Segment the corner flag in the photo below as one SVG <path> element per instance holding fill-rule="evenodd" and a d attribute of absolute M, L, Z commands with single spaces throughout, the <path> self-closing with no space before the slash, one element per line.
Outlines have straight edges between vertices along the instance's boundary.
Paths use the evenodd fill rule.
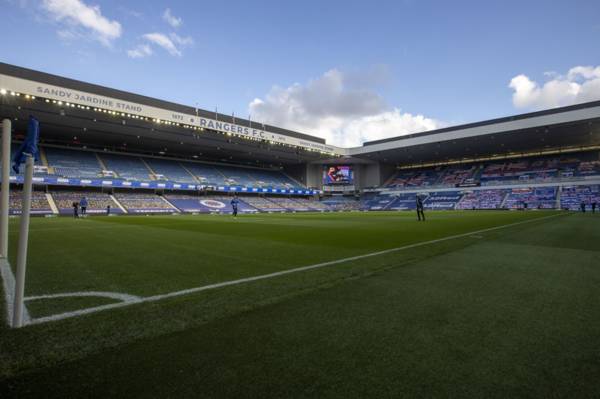
<path fill-rule="evenodd" d="M 34 169 L 34 158 L 39 159 L 38 143 L 39 133 L 39 123 L 37 119 L 30 115 L 27 135 L 23 143 L 13 158 L 13 168 L 18 174 L 20 164 L 25 161 L 26 165 L 24 176 L 22 202 L 22 211 L 20 219 L 20 224 L 17 254 L 17 261 L 13 307 L 13 318 L 12 327 L 19 328 L 23 326 L 25 309 L 24 299 L 27 256 L 30 214 L 32 198 L 33 175 Z"/>
<path fill-rule="evenodd" d="M 39 121 L 35 117 L 31 116 L 29 118 L 28 129 L 27 134 L 24 141 L 14 155 L 13 160 L 13 169 L 15 173 L 19 173 L 19 169 L 20 165 L 25 161 L 25 154 L 30 154 L 37 161 L 39 160 L 38 139 L 39 141 Z"/>

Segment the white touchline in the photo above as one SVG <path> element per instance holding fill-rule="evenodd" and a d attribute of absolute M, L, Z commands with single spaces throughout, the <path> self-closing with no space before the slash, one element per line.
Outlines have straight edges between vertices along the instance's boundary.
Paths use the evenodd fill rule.
<path fill-rule="evenodd" d="M 3 284 L 3 289 L 5 296 L 5 300 L 7 323 L 8 326 L 12 326 L 13 318 L 13 310 L 15 290 L 15 278 L 13 273 L 8 262 L 5 258 L 0 258 L 0 274 L 2 278 Z M 24 324 L 28 324 L 31 319 L 27 308 L 24 303 L 23 308 L 23 320 Z"/>
<path fill-rule="evenodd" d="M 27 324 L 37 324 L 65 319 L 117 308 L 148 302 L 155 302 L 161 300 L 218 288 L 246 283 L 310 270 L 372 257 L 450 240 L 488 232 L 515 226 L 535 221 L 539 221 L 565 215 L 563 214 L 556 214 L 554 215 L 546 216 L 489 228 L 469 232 L 427 241 L 411 244 L 400 247 L 325 262 L 271 273 L 229 281 L 223 282 L 157 295 L 146 297 L 142 297 L 136 300 L 127 301 L 78 310 L 54 315 L 31 319 Z"/>

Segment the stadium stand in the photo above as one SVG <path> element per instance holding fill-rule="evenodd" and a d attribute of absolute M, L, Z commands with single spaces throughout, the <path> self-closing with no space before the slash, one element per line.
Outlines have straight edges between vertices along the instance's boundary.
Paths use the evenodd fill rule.
<path fill-rule="evenodd" d="M 244 197 L 243 200 L 251 206 L 261 211 L 267 212 L 274 211 L 286 211 L 287 209 L 282 205 L 264 197 Z"/>
<path fill-rule="evenodd" d="M 165 180 L 181 183 L 188 183 L 192 184 L 197 183 L 197 180 L 189 173 L 185 170 L 179 162 L 172 160 L 166 160 L 154 158 L 145 158 L 146 163 L 148 164 L 154 173 L 164 176 Z"/>
<path fill-rule="evenodd" d="M 108 169 L 116 173 L 118 177 L 128 180 L 147 181 L 151 180 L 150 175 L 150 171 L 139 157 L 113 154 L 99 154 L 101 159 Z"/>
<path fill-rule="evenodd" d="M 589 153 L 584 153 L 559 156 L 532 157 L 507 161 L 498 161 L 474 164 L 470 166 L 451 166 L 405 171 L 397 171 L 384 187 L 391 189 L 406 190 L 420 188 L 425 188 L 429 189 L 478 185 L 491 186 L 511 184 L 546 183 L 551 184 L 565 181 L 586 179 L 594 177 L 600 178 L 600 161 L 596 152 Z"/>
<path fill-rule="evenodd" d="M 557 196 L 557 187 L 542 187 L 532 188 L 526 187 L 524 188 L 515 188 L 510 190 L 504 203 L 504 206 L 510 209 L 518 209 L 522 208 L 533 209 L 537 208 L 546 209 L 552 209 L 556 208 Z"/>
<path fill-rule="evenodd" d="M 38 191 L 33 191 L 32 194 L 31 210 L 31 214 L 35 215 L 52 214 L 52 210 L 45 193 Z M 9 191 L 9 214 L 14 215 L 20 214 L 22 211 L 22 190 Z"/>
<path fill-rule="evenodd" d="M 478 179 L 478 172 L 480 171 L 480 167 L 477 165 L 473 165 L 469 166 L 458 167 L 452 166 L 445 169 L 443 174 L 440 179 L 440 185 L 444 187 L 454 187 L 458 185 L 469 184 L 474 184 Z"/>
<path fill-rule="evenodd" d="M 249 203 L 250 196 L 238 196 L 238 211 L 241 213 L 253 213 L 257 212 L 257 209 Z M 231 200 L 234 198 L 231 196 L 215 196 L 211 195 L 205 197 L 210 200 L 222 202 L 225 206 L 225 212 L 232 212 Z"/>
<path fill-rule="evenodd" d="M 128 213 L 171 213 L 178 212 L 178 210 L 167 202 L 160 196 L 153 194 L 149 194 L 133 192 L 127 192 L 129 193 L 122 192 L 114 195 L 121 205 L 127 209 Z"/>
<path fill-rule="evenodd" d="M 124 213 L 112 199 L 109 194 L 93 191 L 64 191 L 52 191 L 51 194 L 60 214 L 72 214 L 73 210 L 72 206 L 73 202 L 80 202 L 84 196 L 87 200 L 88 204 L 87 209 L 87 213 L 92 214 L 106 214 L 107 206 L 111 206 L 111 213 L 118 214 Z"/>
<path fill-rule="evenodd" d="M 89 152 L 50 147 L 44 148 L 48 164 L 54 171 L 54 174 L 65 177 L 82 178 L 95 178 L 102 175 L 102 169 L 94 152 Z"/>
<path fill-rule="evenodd" d="M 443 169 L 440 167 L 434 169 L 430 168 L 418 170 L 406 171 L 399 171 L 390 181 L 387 185 L 387 187 L 396 188 L 406 188 L 423 187 L 434 186 L 440 179 L 443 174 Z"/>
<path fill-rule="evenodd" d="M 310 211 L 327 211 L 331 209 L 325 204 L 319 201 L 310 199 L 302 198 L 292 198 L 292 200 L 298 204 L 300 208 L 305 208 Z"/>
<path fill-rule="evenodd" d="M 182 165 L 192 173 L 199 182 L 204 185 L 216 186 L 227 185 L 226 181 L 226 177 L 212 166 L 213 165 L 188 162 L 182 163 Z"/>
<path fill-rule="evenodd" d="M 497 189 L 492 190 L 477 190 L 465 193 L 457 205 L 455 209 L 498 209 L 502 208 L 503 203 L 509 191 L 510 190 Z"/>
<path fill-rule="evenodd" d="M 394 201 L 396 197 L 391 195 L 376 195 L 374 196 L 366 196 L 361 206 L 361 210 L 384 210 L 388 208 Z"/>
<path fill-rule="evenodd" d="M 462 196 L 460 192 L 456 191 L 450 191 L 448 192 L 435 192 L 429 193 L 428 197 L 424 200 L 423 204 L 425 209 L 438 210 L 451 210 L 456 208 L 456 205 L 460 200 Z"/>
<path fill-rule="evenodd" d="M 228 213 L 232 212 L 231 201 L 233 197 L 221 196 L 207 196 L 172 194 L 166 194 L 165 197 L 170 203 L 184 213 L 200 213 L 223 212 Z M 239 197 L 238 209 L 240 213 L 250 213 L 258 211 L 254 208 L 246 203 L 246 197 Z"/>
<path fill-rule="evenodd" d="M 563 187 L 561 191 L 560 202 L 561 209 L 579 210 L 582 202 L 588 207 L 594 202 L 600 205 L 600 185 L 580 185 L 582 186 Z"/>
<path fill-rule="evenodd" d="M 340 196 L 334 196 L 325 198 L 321 201 L 329 210 L 336 211 L 344 211 L 359 210 L 361 206 L 361 202 L 354 197 Z"/>
<path fill-rule="evenodd" d="M 409 194 L 403 194 L 397 195 L 392 203 L 388 207 L 388 209 L 393 210 L 416 210 L 416 193 L 411 193 Z"/>

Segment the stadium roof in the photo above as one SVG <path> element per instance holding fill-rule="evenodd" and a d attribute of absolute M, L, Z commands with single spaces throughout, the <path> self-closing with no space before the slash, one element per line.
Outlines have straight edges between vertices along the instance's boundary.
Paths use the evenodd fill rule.
<path fill-rule="evenodd" d="M 0 116 L 13 118 L 17 133 L 24 131 L 26 118 L 33 113 L 43 125 L 42 142 L 92 148 L 104 148 L 114 151 L 131 151 L 143 153 L 261 166 L 278 166 L 308 162 L 335 156 L 339 151 L 338 147 L 328 146 L 323 139 L 271 126 L 259 124 L 251 121 L 87 83 L 0 63 Z"/>
<path fill-rule="evenodd" d="M 370 142 L 356 148 L 341 148 L 329 145 L 323 139 L 272 126 L 266 126 L 247 120 L 109 88 L 6 64 L 0 64 L 0 109 L 0 115 L 13 118 L 17 131 L 25 129 L 25 120 L 30 113 L 36 115 L 44 127 L 42 139 L 48 143 L 161 155 L 262 166 L 280 166 L 303 163 L 336 162 L 381 162 L 399 165 L 409 165 L 456 161 L 510 154 L 600 146 L 600 101 L 507 117 Z"/>
<path fill-rule="evenodd" d="M 553 150 L 557 151 L 578 148 L 582 149 L 600 146 L 600 101 L 582 104 L 462 125 L 365 143 L 363 146 L 350 149 L 348 153 L 354 157 L 371 159 L 401 165 L 455 161 L 520 153 L 532 153 Z"/>

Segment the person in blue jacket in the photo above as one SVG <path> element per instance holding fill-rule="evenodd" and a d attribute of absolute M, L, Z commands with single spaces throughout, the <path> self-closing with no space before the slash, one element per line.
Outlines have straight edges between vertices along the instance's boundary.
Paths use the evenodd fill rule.
<path fill-rule="evenodd" d="M 231 204 L 234 218 L 235 217 L 237 217 L 238 211 L 238 207 L 239 201 L 236 195 L 235 197 L 231 200 Z"/>
<path fill-rule="evenodd" d="M 85 196 L 83 196 L 79 203 L 81 210 L 81 215 L 84 216 L 86 215 L 86 211 L 88 203 L 88 202 Z"/>

